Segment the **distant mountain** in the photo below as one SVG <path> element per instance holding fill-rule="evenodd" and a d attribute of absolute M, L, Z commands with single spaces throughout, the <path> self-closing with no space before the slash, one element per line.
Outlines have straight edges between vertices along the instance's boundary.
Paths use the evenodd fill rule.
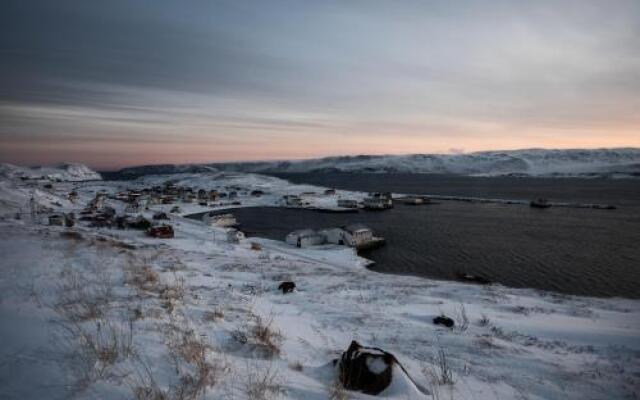
<path fill-rule="evenodd" d="M 75 181 L 98 180 L 102 179 L 101 175 L 83 164 L 61 164 L 56 166 L 48 167 L 38 166 L 40 167 L 22 167 L 6 163 L 0 164 L 0 177 L 5 178 L 17 178 L 40 179 L 44 179 L 66 181 Z"/>
<path fill-rule="evenodd" d="M 153 174 L 164 174 L 184 172 L 201 172 L 224 171 L 267 173 L 319 173 L 342 172 L 365 173 L 426 173 L 453 174 L 475 176 L 495 176 L 574 177 L 640 177 L 640 149 L 632 148 L 619 148 L 615 149 L 581 149 L 559 150 L 533 149 L 502 151 L 487 151 L 464 154 L 367 155 L 330 157 L 299 161 L 219 163 L 192 165 L 156 165 L 126 168 L 118 171 L 117 175 L 122 178 Z"/>

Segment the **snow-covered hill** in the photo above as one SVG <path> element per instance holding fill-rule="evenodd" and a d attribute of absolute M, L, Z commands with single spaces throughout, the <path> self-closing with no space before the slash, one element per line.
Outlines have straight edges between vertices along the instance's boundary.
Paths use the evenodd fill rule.
<path fill-rule="evenodd" d="M 386 173 L 392 172 L 407 173 L 432 173 L 486 176 L 520 175 L 524 176 L 587 177 L 640 177 L 640 149 L 632 148 L 620 148 L 618 149 L 583 149 L 561 150 L 533 149 L 505 151 L 489 151 L 464 154 L 366 155 L 331 157 L 299 161 L 287 161 L 208 164 L 204 165 L 176 166 L 167 165 L 126 168 L 120 171 L 121 176 L 136 176 L 160 173 L 183 172 L 188 168 L 192 172 L 202 169 L 265 173 L 308 172 L 324 173 L 331 172 Z"/>
<path fill-rule="evenodd" d="M 51 167 L 22 167 L 6 163 L 0 164 L 0 178 L 7 179 L 19 178 L 36 179 L 44 179 L 62 181 L 76 181 L 101 180 L 100 174 L 92 170 L 84 164 L 63 164 Z"/>

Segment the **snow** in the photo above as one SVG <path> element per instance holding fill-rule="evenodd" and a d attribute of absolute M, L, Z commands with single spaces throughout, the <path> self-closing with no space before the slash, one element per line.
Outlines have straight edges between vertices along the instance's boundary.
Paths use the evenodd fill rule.
<path fill-rule="evenodd" d="M 393 353 L 411 377 L 395 366 L 392 384 L 376 398 L 397 399 L 451 398 L 458 399 L 496 399 L 637 398 L 640 381 L 640 301 L 581 297 L 494 285 L 482 286 L 376 273 L 365 268 L 368 262 L 349 248 L 334 246 L 300 249 L 269 239 L 251 238 L 228 244 L 223 230 L 177 215 L 169 215 L 177 237 L 165 240 L 149 238 L 139 231 L 91 228 L 81 223 L 70 231 L 79 233 L 81 240 L 61 236 L 69 228 L 45 226 L 39 218 L 15 220 L 11 214 L 35 193 L 38 203 L 58 211 L 78 211 L 99 191 L 115 193 L 128 187 L 140 188 L 170 181 L 183 185 L 212 189 L 235 186 L 266 191 L 264 197 L 239 196 L 242 205 L 278 206 L 283 194 L 319 193 L 305 196 L 312 206 L 331 205 L 340 197 L 361 197 L 365 194 L 340 191 L 334 196 L 321 195 L 323 189 L 254 174 L 211 172 L 142 177 L 128 182 L 55 182 L 49 190 L 17 180 L 1 179 L 0 260 L 0 383 L 0 398 L 14 399 L 59 398 L 133 398 L 135 388 L 157 386 L 157 390 L 174 390 L 196 373 L 196 365 L 180 352 L 179 345 L 195 338 L 205 344 L 206 361 L 217 368 L 216 383 L 204 388 L 201 399 L 249 399 L 258 382 L 270 382 L 267 398 L 319 400 L 328 398 L 336 377 L 333 363 L 353 340 Z M 133 353 L 121 352 L 112 364 L 87 363 L 72 332 L 97 333 L 97 320 L 105 330 L 113 326 L 126 339 L 133 310 L 141 315 L 131 323 Z M 71 324 L 60 309 L 61 301 L 75 291 L 64 288 L 75 281 L 82 288 L 109 288 L 100 316 Z M 144 286 L 129 277 L 143 265 L 158 275 L 158 282 Z M 469 326 L 452 330 L 432 325 L 432 318 L 443 313 L 455 319 L 458 327 L 468 318 Z M 259 323 L 270 328 L 276 353 L 251 333 Z M 439 358 L 442 353 L 452 371 L 453 384 L 442 382 Z M 196 204 L 179 204 L 184 213 L 230 208 L 229 204 L 205 208 Z M 298 291 L 285 295 L 276 289 L 280 282 L 294 280 Z M 144 212 L 147 217 L 174 205 L 157 205 Z M 370 399 L 375 397 L 349 391 L 349 399 Z M 65 199 L 71 189 L 79 192 L 75 204 Z M 107 204 L 122 212 L 125 204 L 109 199 Z M 251 250 L 252 241 L 261 244 L 262 250 Z"/>
<path fill-rule="evenodd" d="M 532 149 L 501 151 L 487 151 L 462 154 L 369 155 L 331 157 L 298 161 L 287 161 L 215 164 L 183 166 L 177 165 L 150 166 L 127 168 L 121 171 L 123 175 L 142 173 L 178 172 L 190 169 L 213 169 L 233 171 L 265 173 L 349 172 L 382 173 L 388 172 L 457 174 L 479 176 L 492 176 L 509 175 L 542 177 L 546 176 L 563 177 L 640 177 L 640 148 L 615 148 L 613 149 L 571 149 L 563 150 L 541 149 Z"/>
<path fill-rule="evenodd" d="M 71 181 L 101 180 L 101 175 L 82 164 L 64 164 L 52 167 L 23 167 L 4 163 L 0 165 L 0 177 L 7 178 L 18 178 L 22 177 L 32 179 Z"/>

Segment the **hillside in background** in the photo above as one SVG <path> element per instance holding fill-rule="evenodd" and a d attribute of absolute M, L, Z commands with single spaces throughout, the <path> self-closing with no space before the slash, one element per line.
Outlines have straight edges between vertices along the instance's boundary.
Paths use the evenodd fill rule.
<path fill-rule="evenodd" d="M 114 175 L 120 178 L 135 177 L 144 175 L 189 172 L 233 171 L 263 173 L 318 173 L 341 172 L 368 173 L 419 173 L 452 174 L 475 176 L 500 176 L 511 175 L 515 176 L 556 177 L 640 177 L 640 149 L 630 148 L 618 149 L 582 149 L 560 150 L 533 149 L 504 151 L 488 151 L 463 154 L 368 155 L 330 157 L 298 161 L 245 162 L 231 163 L 219 163 L 184 165 L 155 165 L 125 168 Z"/>

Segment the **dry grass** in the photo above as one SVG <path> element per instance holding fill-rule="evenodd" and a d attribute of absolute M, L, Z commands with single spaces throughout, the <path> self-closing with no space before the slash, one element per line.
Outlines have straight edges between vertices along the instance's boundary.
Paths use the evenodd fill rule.
<path fill-rule="evenodd" d="M 159 274 L 151 267 L 147 265 L 131 270 L 131 275 L 129 278 L 129 283 L 135 285 L 139 290 L 144 291 L 152 291 L 156 290 L 159 283 Z"/>
<path fill-rule="evenodd" d="M 220 307 L 216 307 L 213 311 L 205 311 L 203 315 L 203 320 L 206 322 L 216 322 L 216 321 L 224 319 L 224 314 L 221 308 Z"/>
<path fill-rule="evenodd" d="M 171 391 L 172 399 L 194 400 L 203 397 L 208 389 L 216 385 L 228 369 L 225 362 L 220 357 L 212 359 L 213 352 L 211 347 L 200 337 L 193 332 L 180 330 L 174 323 L 168 326 L 166 343 L 173 358 L 176 369 L 179 374 L 179 383 L 173 387 Z"/>
<path fill-rule="evenodd" d="M 268 357 L 278 356 L 281 351 L 280 346 L 283 338 L 281 333 L 276 329 L 272 327 L 273 321 L 273 317 L 269 316 L 266 320 L 257 315 L 254 315 L 254 324 L 250 332 L 250 336 L 265 352 Z"/>
<path fill-rule="evenodd" d="M 256 365 L 248 366 L 244 383 L 243 390 L 247 400 L 271 400 L 279 398 L 284 393 L 284 389 L 279 375 L 276 368 L 275 368 L 269 363 L 266 367 L 261 368 Z"/>
<path fill-rule="evenodd" d="M 484 327 L 489 326 L 490 322 L 490 321 L 489 317 L 486 314 L 482 314 L 480 319 L 478 320 L 478 324 L 480 327 Z"/>
<path fill-rule="evenodd" d="M 85 321 L 98 318 L 104 315 L 112 295 L 113 284 L 108 274 L 102 273 L 94 279 L 90 280 L 84 275 L 76 271 L 67 268 L 62 274 L 61 281 L 58 285 L 57 290 L 58 294 L 57 301 L 53 308 L 61 316 L 68 321 L 77 322 Z"/>
<path fill-rule="evenodd" d="M 329 400 L 349 400 L 349 393 L 344 387 L 339 378 L 335 378 L 329 388 L 328 397 Z"/>
<path fill-rule="evenodd" d="M 447 385 L 452 385 L 455 383 L 452 370 L 445 352 L 444 349 L 440 348 L 436 359 L 436 363 L 438 370 L 438 380 L 440 384 Z"/>
<path fill-rule="evenodd" d="M 460 304 L 460 306 L 456 309 L 455 316 L 455 330 L 459 332 L 464 332 L 468 329 L 469 325 L 469 321 L 464 304 Z"/>
<path fill-rule="evenodd" d="M 130 357 L 135 354 L 133 343 L 134 333 L 133 319 L 131 320 L 128 327 L 122 327 L 103 317 L 90 325 L 67 320 L 57 321 L 62 329 L 58 338 L 60 345 L 74 362 L 72 364 L 77 370 L 75 374 L 78 385 L 82 386 L 108 375 L 110 368 L 119 362 Z"/>

